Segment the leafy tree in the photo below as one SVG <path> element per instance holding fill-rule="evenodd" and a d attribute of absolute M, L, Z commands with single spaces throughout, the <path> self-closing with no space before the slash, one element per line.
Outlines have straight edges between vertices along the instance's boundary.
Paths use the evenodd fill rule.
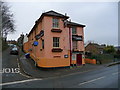
<path fill-rule="evenodd" d="M 10 11 L 10 9 L 9 11 L 10 7 L 8 7 L 7 3 L 0 1 L 0 15 L 1 13 L 0 17 L 2 20 L 1 19 L 2 23 L 0 23 L 1 33 L 0 31 L 1 37 L 7 38 L 8 33 L 13 32 L 15 31 L 15 27 L 14 22 L 13 15 Z"/>
<path fill-rule="evenodd" d="M 115 50 L 114 46 L 110 45 L 109 45 L 105 47 L 104 50 L 105 53 L 111 54 L 115 52 Z"/>
<path fill-rule="evenodd" d="M 120 55 L 120 51 L 119 49 L 115 52 Z"/>

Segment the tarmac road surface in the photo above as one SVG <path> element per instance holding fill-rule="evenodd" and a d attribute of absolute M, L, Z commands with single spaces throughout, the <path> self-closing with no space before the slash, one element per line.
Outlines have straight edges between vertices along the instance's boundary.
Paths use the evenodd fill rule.
<path fill-rule="evenodd" d="M 6 83 L 1 84 L 4 85 L 1 87 L 6 88 L 118 88 L 118 86 L 120 86 L 118 82 L 119 77 L 118 79 L 119 74 L 118 70 L 118 66 L 120 66 L 120 65 L 113 65 L 115 66 L 106 67 L 108 68 L 103 68 L 99 70 L 90 71 L 82 73 L 78 73 L 71 75 L 62 76 L 50 78 L 42 79 L 38 78 L 40 79 L 34 78 L 36 79 L 31 79 L 19 81 Z"/>
<path fill-rule="evenodd" d="M 10 55 L 10 48 L 9 48 L 3 52 L 2 55 L 2 70 L 1 68 L 0 73 L 2 73 L 2 83 L 11 82 L 16 81 L 30 79 L 28 77 L 23 74 L 22 73 L 20 70 L 18 60 L 18 55 Z"/>

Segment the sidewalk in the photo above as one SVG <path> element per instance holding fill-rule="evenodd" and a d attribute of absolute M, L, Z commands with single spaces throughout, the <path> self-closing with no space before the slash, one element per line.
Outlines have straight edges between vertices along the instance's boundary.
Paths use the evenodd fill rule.
<path fill-rule="evenodd" d="M 86 64 L 85 66 L 77 66 L 76 68 L 76 66 L 69 68 L 59 68 L 45 69 L 40 68 L 36 67 L 35 68 L 34 61 L 31 59 L 26 59 L 24 55 L 20 57 L 20 63 L 21 67 L 26 74 L 34 78 L 44 78 L 53 77 L 67 75 L 80 72 L 80 73 L 88 71 L 96 70 L 99 69 L 104 68 L 107 66 L 105 64 L 99 65 Z"/>

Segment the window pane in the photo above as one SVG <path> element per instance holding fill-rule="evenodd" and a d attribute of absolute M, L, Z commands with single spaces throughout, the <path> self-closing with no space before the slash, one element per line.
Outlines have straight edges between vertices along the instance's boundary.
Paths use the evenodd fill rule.
<path fill-rule="evenodd" d="M 58 29 L 59 24 L 59 20 L 55 18 L 53 18 L 53 27 L 57 27 Z"/>
<path fill-rule="evenodd" d="M 54 42 L 53 45 L 54 48 L 56 46 Z"/>
<path fill-rule="evenodd" d="M 59 37 L 53 37 L 53 47 L 59 47 Z"/>
<path fill-rule="evenodd" d="M 76 28 L 77 27 L 72 27 L 72 34 L 76 34 L 77 33 Z"/>

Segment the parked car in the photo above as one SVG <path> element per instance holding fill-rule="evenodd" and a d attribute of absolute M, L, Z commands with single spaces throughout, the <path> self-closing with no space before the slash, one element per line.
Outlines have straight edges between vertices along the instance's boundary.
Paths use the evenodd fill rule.
<path fill-rule="evenodd" d="M 10 54 L 18 55 L 19 51 L 18 53 L 18 48 L 15 47 L 10 50 Z"/>
<path fill-rule="evenodd" d="M 17 47 L 17 45 L 12 46 L 15 47 Z"/>

